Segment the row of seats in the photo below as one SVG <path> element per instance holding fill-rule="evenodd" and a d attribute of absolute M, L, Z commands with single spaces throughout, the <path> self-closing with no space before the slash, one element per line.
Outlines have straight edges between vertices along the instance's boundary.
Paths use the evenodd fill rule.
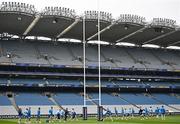
<path fill-rule="evenodd" d="M 32 79 L 26 78 L 9 78 L 11 79 L 4 78 L 0 78 L 0 84 L 19 84 L 32 85 L 43 84 L 47 84 L 52 85 L 50 84 L 67 85 L 83 85 L 83 80 L 79 80 L 57 79 L 36 79 L 30 78 Z M 156 87 L 163 86 L 167 87 L 174 86 L 180 86 L 180 83 L 174 82 L 157 82 L 153 81 L 149 82 L 145 81 L 146 82 L 130 81 L 115 81 L 101 80 L 101 84 L 104 86 L 126 86 L 139 86 L 143 87 L 148 86 L 152 86 Z M 89 86 L 97 86 L 99 84 L 98 80 L 86 80 L 86 85 Z"/>
<path fill-rule="evenodd" d="M 177 94 L 173 96 L 174 95 L 166 94 L 152 94 L 150 95 L 154 97 L 147 96 L 143 94 L 137 93 L 138 94 L 126 93 L 119 93 L 115 95 L 111 94 L 103 93 L 101 95 L 103 105 L 128 105 L 132 104 L 141 105 L 148 104 L 146 105 L 159 104 L 165 103 L 168 104 L 180 104 L 180 96 Z M 54 103 L 49 100 L 47 96 L 42 95 L 35 93 L 19 93 L 15 95 L 15 99 L 16 103 L 18 106 L 27 105 L 53 105 Z M 58 93 L 51 96 L 61 105 L 83 105 L 83 95 L 76 93 Z M 88 105 L 93 105 L 93 103 L 98 104 L 98 100 L 99 96 L 98 93 L 90 93 L 88 94 L 90 101 L 89 99 Z M 10 101 L 9 101 L 7 96 L 1 95 L 0 96 L 0 106 L 6 106 L 11 105 Z"/>
<path fill-rule="evenodd" d="M 78 114 L 82 114 L 83 101 L 83 97 L 82 93 L 58 93 L 49 98 L 46 96 L 41 94 L 33 93 L 16 93 L 14 99 L 12 98 L 8 98 L 7 96 L 0 94 L 0 116 L 3 115 L 16 115 L 18 114 L 16 110 L 16 105 L 22 108 L 23 112 L 27 109 L 25 108 L 31 107 L 32 114 L 34 115 L 36 114 L 39 107 L 41 107 L 41 112 L 44 116 L 44 114 L 48 114 L 49 109 L 53 106 L 54 108 L 54 115 L 59 109 L 60 108 L 56 105 L 62 105 L 63 108 L 67 108 L 70 110 L 75 109 L 75 110 Z M 138 94 L 124 93 L 120 93 L 120 94 L 116 93 L 110 94 L 102 93 L 102 104 L 104 108 L 109 108 L 113 113 L 114 111 L 114 107 L 118 108 L 119 113 L 122 108 L 122 107 L 128 109 L 129 111 L 129 108 L 134 108 L 135 112 L 138 113 L 139 109 L 137 106 L 144 108 L 146 107 L 148 108 L 152 106 L 153 110 L 155 110 L 157 106 L 158 107 L 164 105 L 167 110 L 171 112 L 179 112 L 178 108 L 180 107 L 180 94 L 151 94 L 150 96 L 138 93 Z M 88 113 L 93 114 L 97 114 L 98 97 L 98 93 L 88 93 L 88 102 L 87 100 Z M 52 101 L 56 101 L 56 103 L 54 102 Z"/>
<path fill-rule="evenodd" d="M 82 66 L 83 54 L 83 45 L 78 43 L 74 44 L 58 43 L 58 46 L 51 43 L 45 42 L 29 42 L 7 41 L 0 41 L 0 63 L 26 63 L 41 64 L 64 65 L 71 65 Z M 136 48 L 115 47 L 109 46 L 101 46 L 101 66 L 115 67 L 130 68 L 163 69 L 167 69 L 169 70 L 176 69 L 176 70 L 180 69 L 180 56 L 179 51 L 171 50 L 154 49 Z M 89 66 L 98 66 L 98 62 L 97 45 L 86 45 L 86 64 Z M 7 54 L 10 54 L 11 58 L 6 58 Z"/>
<path fill-rule="evenodd" d="M 0 84 L 9 84 L 7 83 L 14 84 L 27 84 L 31 85 L 36 84 L 53 84 L 70 85 L 79 85 L 83 84 L 83 81 L 79 80 L 56 79 L 36 79 L 22 78 L 24 79 L 20 78 L 9 78 L 11 79 L 4 78 L 0 78 Z M 179 83 L 171 82 L 152 82 L 154 81 L 149 82 L 145 81 L 147 82 L 130 81 L 112 81 L 102 80 L 102 85 L 112 85 L 129 86 L 180 86 L 180 84 Z M 86 84 L 90 86 L 98 85 L 98 80 L 86 80 Z"/>

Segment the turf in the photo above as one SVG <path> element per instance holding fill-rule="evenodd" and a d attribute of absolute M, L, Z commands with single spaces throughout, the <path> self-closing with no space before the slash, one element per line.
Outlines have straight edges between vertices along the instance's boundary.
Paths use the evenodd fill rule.
<path fill-rule="evenodd" d="M 115 118 L 113 122 L 109 119 L 104 120 L 106 121 L 99 122 L 94 118 L 90 118 L 87 120 L 86 121 L 82 120 L 79 117 L 79 120 L 73 121 L 68 120 L 67 122 L 63 122 L 55 121 L 52 123 L 49 124 L 58 124 L 62 123 L 69 124 L 103 124 L 101 123 L 106 124 L 180 124 L 180 115 L 177 116 L 170 116 L 166 117 L 166 120 L 156 119 L 158 118 L 153 117 L 148 119 L 142 120 L 140 119 L 142 118 L 137 117 L 133 119 L 123 120 Z M 8 119 L 10 120 L 5 119 L 1 119 L 0 122 L 0 124 L 17 124 L 17 119 Z M 43 120 L 42 118 L 41 123 L 42 124 L 47 124 L 44 118 Z M 32 119 L 31 124 L 37 124 L 34 119 Z M 25 121 L 24 119 L 23 122 Z M 25 124 L 24 122 L 23 124 Z"/>

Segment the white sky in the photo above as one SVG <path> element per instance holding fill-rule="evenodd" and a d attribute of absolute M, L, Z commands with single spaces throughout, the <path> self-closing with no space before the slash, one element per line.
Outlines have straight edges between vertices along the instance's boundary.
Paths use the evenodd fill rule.
<path fill-rule="evenodd" d="M 153 17 L 169 18 L 170 19 L 176 20 L 179 25 L 180 25 L 180 0 L 99 0 L 99 7 L 101 11 L 104 11 L 112 13 L 113 17 L 116 18 L 120 15 L 118 14 L 134 14 L 145 17 L 147 21 L 151 21 Z M 22 2 L 32 4 L 34 4 L 36 8 L 40 11 L 41 10 L 46 6 L 58 6 L 71 8 L 76 10 L 77 14 L 81 15 L 85 10 L 98 10 L 98 5 L 97 7 L 98 0 L 0 0 L 0 2 Z"/>

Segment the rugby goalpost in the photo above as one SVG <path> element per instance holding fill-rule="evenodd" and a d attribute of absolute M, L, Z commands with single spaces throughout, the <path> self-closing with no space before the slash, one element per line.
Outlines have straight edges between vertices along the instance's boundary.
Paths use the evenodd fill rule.
<path fill-rule="evenodd" d="M 97 113 L 97 119 L 98 121 L 102 121 L 103 119 L 103 109 L 101 101 L 101 60 L 100 53 L 101 49 L 100 38 L 100 15 L 99 4 L 99 0 L 97 0 L 98 14 L 98 22 L 97 26 L 99 28 L 97 29 L 98 35 L 98 80 L 99 94 L 99 98 L 96 100 L 98 100 Z M 84 82 L 84 98 L 83 113 L 83 120 L 87 120 L 87 107 L 86 100 L 87 102 L 86 95 L 87 97 L 86 90 L 86 33 L 85 29 L 86 31 L 85 13 L 83 16 L 83 66 L 84 76 L 83 74 Z"/>

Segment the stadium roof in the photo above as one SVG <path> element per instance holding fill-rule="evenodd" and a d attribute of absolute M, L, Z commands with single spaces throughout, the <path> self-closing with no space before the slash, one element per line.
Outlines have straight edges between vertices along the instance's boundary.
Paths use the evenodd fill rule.
<path fill-rule="evenodd" d="M 158 45 L 163 47 L 174 46 L 180 46 L 180 26 L 176 25 L 176 21 L 170 19 L 158 18 L 154 18 L 151 22 L 147 22 L 145 18 L 135 15 L 125 14 L 121 14 L 117 19 L 113 19 L 111 13 L 103 12 L 99 12 L 99 16 L 97 11 L 85 11 L 84 16 L 76 15 L 76 11 L 68 8 L 58 7 L 47 7 L 41 12 L 37 12 L 33 5 L 26 4 L 22 3 L 10 2 L 2 2 L 0 9 L 0 34 L 5 33 L 26 37 L 27 36 L 39 36 L 48 37 L 53 39 L 66 38 L 82 40 L 83 38 L 83 18 L 85 21 L 86 41 L 97 40 L 98 28 L 97 24 L 98 24 L 98 15 L 100 20 L 100 28 L 101 40 L 109 42 L 110 44 L 114 44 L 124 42 L 132 43 L 138 45 L 153 44 Z"/>

